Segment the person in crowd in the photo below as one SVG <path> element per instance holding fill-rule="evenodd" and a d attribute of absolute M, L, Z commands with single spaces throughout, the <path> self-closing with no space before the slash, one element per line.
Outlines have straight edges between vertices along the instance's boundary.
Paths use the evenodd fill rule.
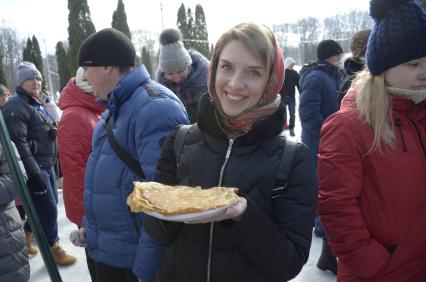
<path fill-rule="evenodd" d="M 289 116 L 288 128 L 289 130 L 290 136 L 295 136 L 294 128 L 295 126 L 295 107 L 296 103 L 295 96 L 295 87 L 300 94 L 299 83 L 299 74 L 294 68 L 296 62 L 293 58 L 287 57 L 284 62 L 285 70 L 285 78 L 284 83 L 280 91 L 281 98 L 285 106 L 288 107 L 289 115 L 286 114 L 286 124 L 287 122 L 287 116 Z"/>
<path fill-rule="evenodd" d="M 426 281 L 426 204 L 426 14 L 413 0 L 393 1 L 371 0 L 370 11 L 374 23 L 368 42 L 366 57 L 368 69 L 360 73 L 342 103 L 341 110 L 327 119 L 322 129 L 319 153 L 319 213 L 334 254 L 338 257 L 338 281 L 368 281 L 381 282 Z"/>
<path fill-rule="evenodd" d="M 77 261 L 75 257 L 66 253 L 61 247 L 58 242 L 57 201 L 53 192 L 56 187 L 56 178 L 54 174 L 53 166 L 56 158 L 56 129 L 53 119 L 46 111 L 40 99 L 42 75 L 33 63 L 23 61 L 18 66 L 16 88 L 16 93 L 7 103 L 2 110 L 11 139 L 15 144 L 25 168 L 28 178 L 27 185 L 30 193 L 48 243 L 55 262 L 59 265 L 70 265 Z M 32 236 L 28 221 L 25 226 L 27 245 L 31 246 Z"/>
<path fill-rule="evenodd" d="M 59 101 L 59 106 L 63 113 L 58 126 L 58 141 L 60 162 L 63 175 L 63 195 L 66 214 L 69 220 L 81 228 L 84 213 L 83 202 L 84 180 L 84 173 L 91 150 L 92 138 L 93 131 L 101 116 L 105 109 L 103 105 L 97 103 L 94 95 L 92 86 L 84 79 L 84 69 L 80 67 L 77 72 L 75 77 L 70 80 L 62 91 Z M 87 255 L 86 248 L 86 257 L 92 281 L 96 281 L 93 262 Z"/>
<path fill-rule="evenodd" d="M 372 29 L 364 29 L 357 32 L 352 36 L 350 43 L 351 56 L 344 61 L 344 68 L 346 77 L 339 91 L 338 98 L 338 103 L 340 108 L 342 99 L 346 94 L 350 87 L 357 73 L 363 70 L 365 66 L 365 54 L 366 52 L 368 39 Z"/>
<path fill-rule="evenodd" d="M 126 203 L 127 196 L 133 189 L 133 181 L 148 181 L 153 179 L 161 149 L 161 143 L 178 124 L 188 124 L 188 119 L 183 104 L 169 89 L 151 80 L 144 65 L 135 68 L 136 55 L 134 46 L 125 34 L 112 28 L 106 28 L 88 37 L 82 44 L 79 51 L 79 64 L 84 70 L 84 80 L 88 81 L 93 88 L 95 96 L 106 105 L 106 110 L 94 130 L 92 138 L 92 151 L 87 162 L 84 179 L 84 210 L 85 214 L 80 231 L 80 240 L 87 242 L 89 257 L 94 261 L 96 282 L 119 281 L 136 281 L 140 279 L 147 281 L 151 279 L 148 274 L 153 271 L 148 269 L 156 265 L 155 258 L 144 262 L 141 256 L 148 252 L 158 259 L 163 249 L 152 242 L 149 248 L 142 250 L 139 242 L 149 240 L 140 224 L 143 217 L 143 213 L 135 214 L 131 213 Z M 132 166 L 123 160 L 123 153 L 119 153 L 114 144 L 118 144 L 124 153 L 136 163 L 137 167 Z"/>
<path fill-rule="evenodd" d="M 17 195 L 16 187 L 9 169 L 9 167 L 1 146 L 0 147 L 0 219 L 1 217 L 0 226 L 0 281 L 4 281 L 25 282 L 29 280 L 30 274 L 30 270 L 28 254 L 25 244 L 25 237 L 21 220 L 14 201 Z"/>
<path fill-rule="evenodd" d="M 2 109 L 8 100 L 10 96 L 10 92 L 6 86 L 2 84 L 0 84 L 0 109 Z"/>
<path fill-rule="evenodd" d="M 41 100 L 44 104 L 44 106 L 47 112 L 55 122 L 57 124 L 58 124 L 61 118 L 62 113 L 60 109 L 56 103 L 55 104 L 54 98 L 51 92 L 49 91 L 42 91 Z"/>
<path fill-rule="evenodd" d="M 198 118 L 198 102 L 202 94 L 207 91 L 207 83 L 208 67 L 209 61 L 200 53 L 193 49 L 186 50 L 182 42 L 182 37 L 178 29 L 165 29 L 160 35 L 160 44 L 159 65 L 156 74 L 156 80 L 161 84 L 173 91 L 177 95 L 184 105 L 187 111 L 191 123 L 197 122 Z"/>
<path fill-rule="evenodd" d="M 339 74 L 339 65 L 343 51 L 340 45 L 335 41 L 330 39 L 321 41 L 317 47 L 317 61 L 304 66 L 300 73 L 300 87 L 301 91 L 300 95 L 299 113 L 302 129 L 301 139 L 311 150 L 316 172 L 317 164 L 317 156 L 320 137 L 320 131 L 323 123 L 327 117 L 338 110 L 337 95 L 342 80 Z M 334 273 L 337 273 L 337 263 L 330 250 L 326 239 L 324 239 L 321 255 L 317 264 L 318 268 L 325 270 L 329 270 Z M 318 216 L 316 216 L 315 223 L 314 234 L 319 237 L 325 238 L 326 236 Z"/>
<path fill-rule="evenodd" d="M 287 144 L 280 134 L 285 117 L 279 94 L 284 78 L 284 63 L 282 53 L 271 31 L 264 26 L 251 23 L 243 23 L 232 28 L 221 36 L 215 46 L 210 67 L 208 92 L 201 97 L 199 108 L 200 117 L 197 124 L 193 125 L 186 134 L 178 166 L 173 148 L 177 129 L 164 142 L 162 154 L 157 166 L 156 181 L 171 185 L 201 186 L 206 189 L 213 186 L 238 187 L 240 192 L 240 201 L 221 214 L 192 224 L 165 221 L 149 216 L 144 217 L 144 228 L 154 240 L 167 247 L 156 272 L 155 281 L 286 281 L 295 277 L 301 270 L 309 255 L 315 211 L 316 192 L 312 159 L 308 148 L 302 144 L 295 144 L 296 150 L 286 188 L 276 190 L 276 180 L 283 148 Z"/>

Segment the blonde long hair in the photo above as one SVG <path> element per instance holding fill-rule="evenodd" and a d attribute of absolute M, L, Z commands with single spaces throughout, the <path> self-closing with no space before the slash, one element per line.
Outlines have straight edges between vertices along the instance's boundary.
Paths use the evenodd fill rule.
<path fill-rule="evenodd" d="M 394 148 L 395 140 L 395 134 L 392 120 L 391 99 L 386 90 L 384 75 L 383 73 L 376 76 L 371 75 L 369 71 L 365 69 L 358 74 L 354 82 L 354 84 L 357 90 L 356 101 L 357 108 L 359 112 L 359 118 L 372 127 L 374 135 L 373 142 L 371 147 L 367 154 L 375 150 L 383 153 L 383 145 L 391 149 Z"/>

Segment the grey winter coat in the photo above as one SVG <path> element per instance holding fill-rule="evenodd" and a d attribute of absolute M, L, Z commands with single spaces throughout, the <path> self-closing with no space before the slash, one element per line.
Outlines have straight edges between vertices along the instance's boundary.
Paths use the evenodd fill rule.
<path fill-rule="evenodd" d="M 28 254 L 25 245 L 25 237 L 22 226 L 22 222 L 14 202 L 17 195 L 14 183 L 11 176 L 10 171 L 1 147 L 0 148 L 0 281 L 10 281 L 17 282 L 28 281 L 30 276 L 30 267 L 28 261 Z"/>

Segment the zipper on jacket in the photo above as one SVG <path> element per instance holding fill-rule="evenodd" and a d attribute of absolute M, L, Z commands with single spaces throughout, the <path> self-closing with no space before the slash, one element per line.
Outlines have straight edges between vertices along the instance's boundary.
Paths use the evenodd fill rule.
<path fill-rule="evenodd" d="M 395 120 L 395 124 L 399 129 L 403 144 L 403 150 L 406 154 L 407 150 L 405 140 L 401 126 L 402 126 L 401 120 L 398 118 L 396 119 Z"/>
<path fill-rule="evenodd" d="M 426 149 L 424 144 L 422 140 L 422 136 L 421 135 L 418 127 L 414 121 L 410 119 L 411 122 L 416 130 L 419 140 L 422 150 L 423 150 L 424 158 L 426 161 Z"/>
<path fill-rule="evenodd" d="M 210 223 L 209 242 L 208 254 L 207 269 L 207 277 L 206 282 L 210 282 L 211 270 L 212 251 L 213 237 L 214 223 Z M 234 138 L 230 138 L 228 148 L 225 157 L 225 159 L 220 171 L 220 175 L 218 185 L 220 188 L 222 185 L 223 179 L 223 175 L 226 167 L 228 163 L 229 159 L 232 149 L 233 144 L 235 140 Z"/>

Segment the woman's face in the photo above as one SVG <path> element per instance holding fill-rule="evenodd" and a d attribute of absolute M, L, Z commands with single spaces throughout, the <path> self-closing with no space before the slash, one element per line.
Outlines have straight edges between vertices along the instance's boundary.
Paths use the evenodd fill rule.
<path fill-rule="evenodd" d="M 265 65 L 262 61 L 260 57 L 255 54 L 239 40 L 233 40 L 225 45 L 219 57 L 216 74 L 215 83 L 215 89 L 222 108 L 225 114 L 231 117 L 237 116 L 246 110 L 256 105 L 261 97 L 268 81 L 268 72 Z"/>
<path fill-rule="evenodd" d="M 173 82 L 178 85 L 179 85 L 183 84 L 186 80 L 190 73 L 190 69 L 189 67 L 185 67 L 184 69 L 178 71 L 172 72 L 165 72 L 164 75 L 165 78 Z"/>
<path fill-rule="evenodd" d="M 384 77 L 386 82 L 389 86 L 399 88 L 401 89 L 418 90 L 426 89 L 426 56 L 421 58 L 406 62 L 389 69 L 384 72 Z"/>
<path fill-rule="evenodd" d="M 33 96 L 37 96 L 40 94 L 41 88 L 41 80 L 35 77 L 34 77 L 24 81 L 21 85 L 21 88 L 25 90 L 25 91 Z"/>

